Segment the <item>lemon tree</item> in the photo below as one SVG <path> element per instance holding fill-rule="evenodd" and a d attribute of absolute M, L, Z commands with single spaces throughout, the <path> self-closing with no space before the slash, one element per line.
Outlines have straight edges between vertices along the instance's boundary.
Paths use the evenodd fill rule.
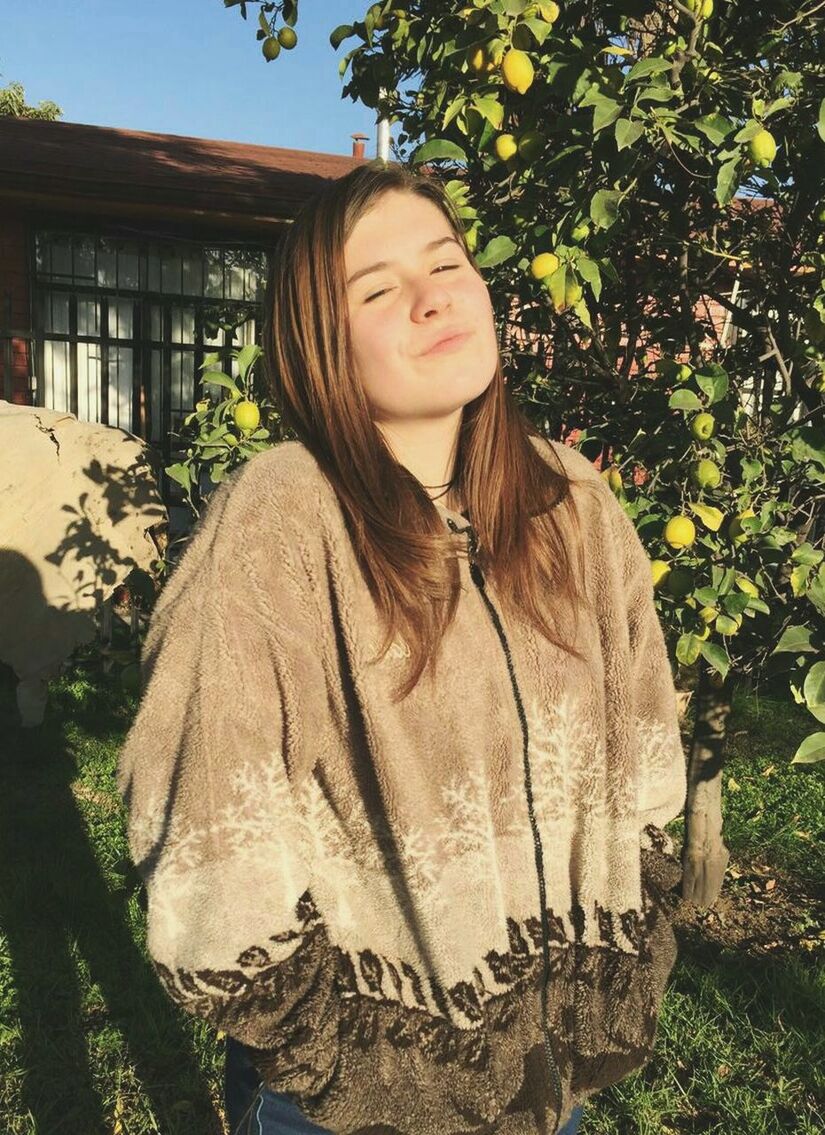
<path fill-rule="evenodd" d="M 466 228 L 468 248 L 486 278 L 500 321 L 508 388 L 539 427 L 552 436 L 573 435 L 579 448 L 599 466 L 649 552 L 655 598 L 678 679 L 694 682 L 695 734 L 690 748 L 691 784 L 702 783 L 702 804 L 689 800 L 684 856 L 686 897 L 712 902 L 723 875 L 727 852 L 721 839 L 721 773 L 708 742 L 729 713 L 731 677 L 773 683 L 810 708 L 813 733 L 798 746 L 797 763 L 820 760 L 825 751 L 825 596 L 822 501 L 825 472 L 825 83 L 821 30 L 810 4 L 755 5 L 746 0 L 646 0 L 540 3 L 525 0 L 381 0 L 330 32 L 345 95 L 372 109 L 394 127 L 392 159 L 443 179 Z M 297 20 L 298 2 L 246 4 L 260 10 L 259 39 Z"/>
<path fill-rule="evenodd" d="M 183 488 L 187 502 L 197 516 L 205 494 L 204 484 L 217 485 L 233 469 L 254 454 L 279 439 L 278 429 L 279 419 L 267 398 L 258 398 L 255 389 L 255 373 L 262 356 L 261 348 L 257 343 L 230 350 L 235 377 L 219 369 L 221 357 L 217 352 L 206 355 L 201 367 L 201 384 L 218 392 L 216 396 L 199 398 L 193 410 L 183 418 L 179 444 L 186 447 L 186 459 L 166 467 L 165 472 Z"/>

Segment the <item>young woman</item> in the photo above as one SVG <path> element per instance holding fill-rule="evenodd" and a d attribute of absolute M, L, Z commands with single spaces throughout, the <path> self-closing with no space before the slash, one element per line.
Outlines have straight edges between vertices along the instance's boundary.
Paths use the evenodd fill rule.
<path fill-rule="evenodd" d="M 227 1034 L 226 1103 L 232 1135 L 328 1131 L 341 1135 L 573 1135 L 587 1097 L 642 1066 L 652 1054 L 659 1008 L 676 954 L 671 918 L 679 866 L 664 825 L 682 811 L 687 781 L 671 671 L 654 603 L 649 560 L 632 524 L 591 463 L 570 447 L 544 439 L 525 418 L 505 387 L 491 298 L 441 183 L 376 161 L 359 167 L 306 203 L 277 248 L 266 299 L 265 361 L 275 400 L 296 437 L 254 457 L 219 485 L 155 607 L 144 647 L 142 702 L 119 761 L 118 784 L 129 809 L 129 847 L 148 888 L 148 951 L 171 998 Z"/>

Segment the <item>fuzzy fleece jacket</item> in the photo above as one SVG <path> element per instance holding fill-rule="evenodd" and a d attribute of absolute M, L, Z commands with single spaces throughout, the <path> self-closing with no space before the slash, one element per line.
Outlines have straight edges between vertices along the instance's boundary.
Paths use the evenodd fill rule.
<path fill-rule="evenodd" d="M 381 642 L 377 615 L 331 484 L 301 441 L 282 442 L 250 459 L 216 488 L 152 613 L 142 657 L 143 695 L 120 757 L 116 782 L 127 808 L 130 851 L 147 890 L 148 951 L 164 988 L 177 1004 L 243 1043 L 268 1088 L 289 1094 L 313 1123 L 339 1135 L 554 1135 L 578 1103 L 644 1065 L 652 1055 L 660 1006 L 677 953 L 672 920 L 681 868 L 665 825 L 683 811 L 687 774 L 671 670 L 654 601 L 650 561 L 631 521 L 585 455 L 558 442 L 532 438 L 541 452 L 572 475 L 585 538 L 585 586 L 595 608 L 580 620 L 577 642 L 587 661 L 573 659 L 520 620 L 501 618 L 495 590 L 475 561 L 475 534 L 467 516 L 434 503 L 454 541 L 462 588 L 455 619 L 447 630 L 436 682 L 423 681 L 397 706 L 390 697 L 406 662 L 406 645 L 397 640 L 379 664 L 368 664 Z"/>

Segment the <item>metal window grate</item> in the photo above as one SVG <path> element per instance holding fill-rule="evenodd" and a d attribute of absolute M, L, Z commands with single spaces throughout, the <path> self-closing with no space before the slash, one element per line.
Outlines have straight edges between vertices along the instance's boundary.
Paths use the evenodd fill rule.
<path fill-rule="evenodd" d="M 215 243 L 145 238 L 122 239 L 84 232 L 40 229 L 34 233 L 33 340 L 37 405 L 73 413 L 82 420 L 103 422 L 144 438 L 159 449 L 166 465 L 178 458 L 172 437 L 205 389 L 198 382 L 204 355 L 217 350 L 221 356 L 220 369 L 236 374 L 230 348 L 255 341 L 260 324 L 268 254 L 260 245 L 227 246 Z M 235 324 L 234 333 L 223 325 Z"/>

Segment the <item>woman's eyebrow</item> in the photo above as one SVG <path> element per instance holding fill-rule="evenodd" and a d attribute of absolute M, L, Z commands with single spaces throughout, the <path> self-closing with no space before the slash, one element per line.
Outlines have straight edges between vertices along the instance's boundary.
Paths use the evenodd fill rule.
<path fill-rule="evenodd" d="M 347 279 L 347 287 L 366 274 L 388 267 L 396 262 L 383 260 L 373 264 L 354 273 Z M 421 252 L 427 252 L 432 250 L 447 242 L 459 243 L 454 235 L 449 235 L 432 241 L 425 245 Z"/>

